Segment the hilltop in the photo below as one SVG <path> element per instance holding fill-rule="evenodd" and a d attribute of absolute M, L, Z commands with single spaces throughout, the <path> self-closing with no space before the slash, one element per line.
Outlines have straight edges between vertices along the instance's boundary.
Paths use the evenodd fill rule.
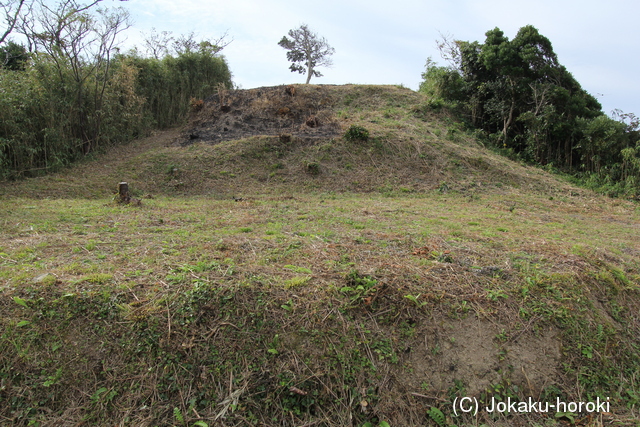
<path fill-rule="evenodd" d="M 237 194 L 274 194 L 282 191 L 325 192 L 382 192 L 421 193 L 443 187 L 472 193 L 485 186 L 538 191 L 552 195 L 584 192 L 538 169 L 512 162 L 488 150 L 451 118 L 431 110 L 424 95 L 403 87 L 349 85 L 339 86 L 295 85 L 295 96 L 288 95 L 288 86 L 240 90 L 225 90 L 203 102 L 184 128 L 157 133 L 123 147 L 117 147 L 95 161 L 89 161 L 69 171 L 30 181 L 31 196 L 42 197 L 73 196 L 102 197 L 114 191 L 114 184 L 122 180 L 132 182 L 141 194 L 206 195 L 224 198 Z M 354 124 L 363 125 L 371 134 L 367 141 L 348 141 L 341 136 Z M 6 194 L 20 194 L 23 183 L 14 188 L 6 183 L 1 190 Z M 68 181 L 64 186 L 51 185 L 61 179 Z"/>
<path fill-rule="evenodd" d="M 485 148 L 480 139 L 444 112 L 432 109 L 425 95 L 397 86 L 291 86 L 223 91 L 194 105 L 188 124 L 107 151 L 57 174 L 0 185 L 0 313 L 2 336 L 0 346 L 0 415 L 13 425 L 222 425 L 416 426 L 421 425 L 633 425 L 640 400 L 636 374 L 640 368 L 640 270 L 639 211 L 633 202 L 601 197 L 539 169 L 508 160 Z M 475 417 L 453 413 L 454 399 L 471 396 L 488 405 L 492 397 L 553 402 L 611 400 L 609 413 L 490 414 L 483 410 Z M 120 205 L 111 200 L 119 181 L 127 181 L 142 205 Z"/>

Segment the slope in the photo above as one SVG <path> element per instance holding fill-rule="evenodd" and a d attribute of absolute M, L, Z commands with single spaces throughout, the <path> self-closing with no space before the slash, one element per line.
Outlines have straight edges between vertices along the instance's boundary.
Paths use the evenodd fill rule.
<path fill-rule="evenodd" d="M 638 402 L 640 278 L 637 205 L 625 201 L 606 199 L 573 187 L 540 170 L 517 164 L 491 153 L 452 120 L 428 109 L 425 97 L 402 87 L 350 86 L 296 86 L 292 97 L 284 86 L 220 94 L 206 101 L 185 128 L 159 133 L 52 176 L 2 185 L 0 256 L 2 344 L 0 348 L 0 415 L 11 425 L 73 425 L 82 422 L 98 425 L 385 425 L 551 425 L 569 421 L 583 425 L 634 425 Z M 488 407 L 492 398 L 549 402 L 610 400 L 608 412 L 490 413 L 482 409 L 476 417 L 454 413 L 454 401 L 469 395 Z M 142 199 L 142 206 L 121 206 L 109 200 L 118 181 L 127 180 Z M 370 131 L 368 140 L 349 140 L 344 135 L 354 125 Z"/>
<path fill-rule="evenodd" d="M 390 86 L 310 86 L 295 86 L 295 96 L 288 95 L 288 86 L 231 91 L 214 96 L 203 103 L 203 109 L 193 112 L 189 124 L 183 129 L 159 133 L 124 147 L 117 147 L 95 161 L 90 160 L 72 170 L 29 181 L 29 194 L 41 197 L 102 197 L 114 191 L 115 182 L 130 181 L 143 194 L 230 196 L 236 194 L 271 194 L 283 191 L 350 192 L 425 192 L 441 186 L 471 192 L 477 187 L 498 185 L 510 188 L 547 192 L 551 195 L 580 191 L 537 169 L 513 163 L 488 151 L 451 118 L 431 111 L 424 96 L 405 88 Z M 342 135 L 353 125 L 363 126 L 371 134 L 368 140 L 347 141 Z M 17 195 L 24 191 L 24 183 L 7 184 L 1 190 L 6 194 Z M 65 185 L 55 185 L 63 179 Z"/>

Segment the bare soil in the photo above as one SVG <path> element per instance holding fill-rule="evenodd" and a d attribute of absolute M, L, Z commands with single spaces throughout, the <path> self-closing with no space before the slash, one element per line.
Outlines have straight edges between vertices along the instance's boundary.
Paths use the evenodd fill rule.
<path fill-rule="evenodd" d="M 512 369 L 513 374 L 511 380 L 529 395 L 537 398 L 544 389 L 550 385 L 558 383 L 558 377 L 561 373 L 559 367 L 561 360 L 561 345 L 560 332 L 553 326 L 537 334 L 526 332 L 503 342 L 495 338 L 507 327 L 472 315 L 464 319 L 454 321 L 448 320 L 440 326 L 433 325 L 430 329 L 425 330 L 420 342 L 416 341 L 405 363 L 412 368 L 411 373 L 404 371 L 399 376 L 400 382 L 409 389 L 447 390 L 458 379 L 463 379 L 468 395 L 478 395 L 503 380 L 504 372 Z"/>
<path fill-rule="evenodd" d="M 246 425 L 247 413 L 262 417 L 262 425 L 361 425 L 387 419 L 393 425 L 436 425 L 427 412 L 437 406 L 450 415 L 452 395 L 515 394 L 542 402 L 553 386 L 572 399 L 586 400 L 576 370 L 600 376 L 599 365 L 611 367 L 601 376 L 636 394 L 634 361 L 638 332 L 638 206 L 600 198 L 544 172 L 509 161 L 488 151 L 451 125 L 422 111 L 420 95 L 398 87 L 279 86 L 247 90 L 224 91 L 197 103 L 186 127 L 154 134 L 57 174 L 0 186 L 0 269 L 2 328 L 12 331 L 15 342 L 0 351 L 0 363 L 25 373 L 0 391 L 28 408 L 39 399 L 50 399 L 39 417 L 50 425 L 86 424 L 88 410 L 114 425 L 127 417 L 131 425 L 173 425 L 176 407 L 192 422 L 205 419 L 211 425 Z M 582 418 L 576 426 L 635 425 L 618 398 L 615 414 L 599 414 L 599 419 Z M 108 200 L 120 181 L 128 181 L 144 200 L 141 206 L 119 206 Z M 470 425 L 541 425 L 542 417 L 524 415 L 492 419 L 486 414 Z M 351 123 L 367 126 L 373 137 L 369 142 L 351 142 L 339 137 Z M 355 269 L 378 284 L 359 297 L 346 279 Z M 146 344 L 167 360 L 154 359 L 148 349 L 131 359 L 126 352 L 144 342 L 149 332 L 158 333 Z M 60 365 L 66 369 L 55 394 L 46 385 Z M 56 312 L 73 323 L 49 320 L 40 314 Z M 243 396 L 236 412 L 220 415 L 237 397 Z M 189 411 L 188 401 L 197 396 L 210 399 Z M 31 350 L 30 360 L 13 348 L 17 343 Z M 26 396 L 29 383 L 40 396 Z M 14 296 L 27 300 L 29 308 L 15 302 Z M 107 399 L 106 389 L 120 392 Z M 52 304 L 50 312 L 35 304 Z"/>
<path fill-rule="evenodd" d="M 327 139 L 336 136 L 341 132 L 340 125 L 334 116 L 332 109 L 336 100 L 327 87 L 321 86 L 300 87 L 291 85 L 287 86 L 263 87 L 249 90 L 220 90 L 217 94 L 206 99 L 203 104 L 196 104 L 189 123 L 182 134 L 179 143 L 183 146 L 191 145 L 195 142 L 216 143 L 262 135 L 269 136 L 280 136 L 284 139 L 295 137 L 299 140 Z"/>

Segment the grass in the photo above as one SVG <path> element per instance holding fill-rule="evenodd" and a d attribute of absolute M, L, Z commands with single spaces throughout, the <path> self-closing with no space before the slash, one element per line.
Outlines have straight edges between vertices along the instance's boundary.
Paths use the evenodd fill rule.
<path fill-rule="evenodd" d="M 589 233 L 582 233 L 584 222 L 566 222 L 547 237 L 546 214 L 593 216 L 579 199 L 558 203 L 532 197 L 519 212 L 511 212 L 504 196 L 486 196 L 470 203 L 465 195 L 436 193 L 411 197 L 347 194 L 326 198 L 322 195 L 305 195 L 283 201 L 257 198 L 248 202 L 218 201 L 202 198 L 156 198 L 135 209 L 92 200 L 43 200 L 38 211 L 28 209 L 30 199 L 5 199 L 0 275 L 4 283 L 4 328 L 3 375 L 13 391 L 29 387 L 55 413 L 57 403 L 90 396 L 95 405 L 74 410 L 100 424 L 104 413 L 129 422 L 167 423 L 174 412 L 162 402 L 183 399 L 178 406 L 186 420 L 215 418 L 225 390 L 241 390 L 252 397 L 226 416 L 230 421 L 288 414 L 298 420 L 343 417 L 357 408 L 343 404 L 386 376 L 413 369 L 403 351 L 418 344 L 431 319 L 492 318 L 500 334 L 499 342 L 552 327 L 562 336 L 566 375 L 583 382 L 583 397 L 615 393 L 621 407 L 637 405 L 632 394 L 614 390 L 632 379 L 638 361 L 630 340 L 638 327 L 632 321 L 639 288 L 636 256 L 621 249 L 634 247 L 632 211 L 620 204 L 607 218 L 629 224 L 611 229 L 608 222 L 589 221 Z M 24 396 L 10 406 L 15 421 L 46 419 L 49 415 Z M 402 404 L 383 400 L 377 404 L 389 411 L 407 410 L 407 423 L 423 419 L 427 408 L 406 398 Z M 386 400 L 401 390 L 391 386 L 370 396 Z M 315 399 L 285 391 L 289 386 L 316 391 Z M 34 279 L 45 274 L 56 279 L 53 283 L 34 283 Z M 136 396 L 147 403 L 148 411 L 135 409 Z M 488 239 L 482 230 L 508 229 Z M 84 225 L 84 234 L 73 233 L 75 222 Z M 409 323 L 414 331 L 408 338 L 402 331 Z M 19 297 L 26 305 L 14 304 L 9 297 Z M 193 385 L 203 374 L 212 380 Z M 263 399 L 273 400 L 270 410 L 263 406 Z M 568 382 L 563 392 L 574 397 Z M 363 423 L 376 417 L 360 414 Z M 78 391 L 67 389 L 71 384 L 82 385 Z M 606 359 L 610 365 L 606 371 L 601 365 Z M 250 233 L 241 229 L 250 222 Z"/>
<path fill-rule="evenodd" d="M 331 89 L 345 91 L 335 107 L 347 126 L 364 126 L 371 139 L 356 146 L 342 139 L 273 149 L 274 140 L 265 137 L 180 148 L 165 145 L 179 134 L 175 131 L 144 140 L 61 174 L 2 186 L 0 209 L 0 421 L 9 425 L 249 425 L 405 425 L 555 425 L 571 420 L 580 425 L 634 425 L 640 401 L 637 373 L 640 369 L 640 276 L 637 229 L 640 211 L 634 203 L 608 199 L 571 187 L 542 172 L 514 164 L 486 152 L 461 131 L 447 132 L 447 124 L 424 108 L 418 95 L 402 88 L 357 86 Z M 476 418 L 453 414 L 452 400 L 465 396 L 526 399 L 584 401 L 610 397 L 613 409 L 610 414 L 480 415 Z M 109 198 L 123 171 L 137 171 L 131 186 L 144 199 L 141 206 L 120 206 Z M 443 171 L 422 167 L 426 158 L 443 161 Z M 304 162 L 319 164 L 318 174 L 309 174 Z"/>

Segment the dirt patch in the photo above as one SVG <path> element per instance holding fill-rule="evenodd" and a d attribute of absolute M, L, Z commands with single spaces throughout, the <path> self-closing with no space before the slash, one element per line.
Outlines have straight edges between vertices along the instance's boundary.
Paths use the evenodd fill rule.
<path fill-rule="evenodd" d="M 219 90 L 217 94 L 206 99 L 202 105 L 198 103 L 186 128 L 178 142 L 184 147 L 197 142 L 216 143 L 224 141 L 235 140 L 261 135 L 280 136 L 285 142 L 292 137 L 300 139 L 317 139 L 334 137 L 341 133 L 341 128 L 333 113 L 336 98 L 326 87 L 314 86 L 291 85 L 258 88 L 246 90 Z"/>
<path fill-rule="evenodd" d="M 400 380 L 404 385 L 410 384 L 410 388 L 442 392 L 456 386 L 456 381 L 460 381 L 468 395 L 477 395 L 495 385 L 499 384 L 506 378 L 530 396 L 535 397 L 547 386 L 557 382 L 557 368 L 561 359 L 560 342 L 557 331 L 551 329 L 545 330 L 535 335 L 530 333 L 524 334 L 512 341 L 500 341 L 501 328 L 495 324 L 472 316 L 459 321 L 449 321 L 439 326 L 435 325 L 416 341 L 404 365 L 412 367 L 411 372 Z"/>

